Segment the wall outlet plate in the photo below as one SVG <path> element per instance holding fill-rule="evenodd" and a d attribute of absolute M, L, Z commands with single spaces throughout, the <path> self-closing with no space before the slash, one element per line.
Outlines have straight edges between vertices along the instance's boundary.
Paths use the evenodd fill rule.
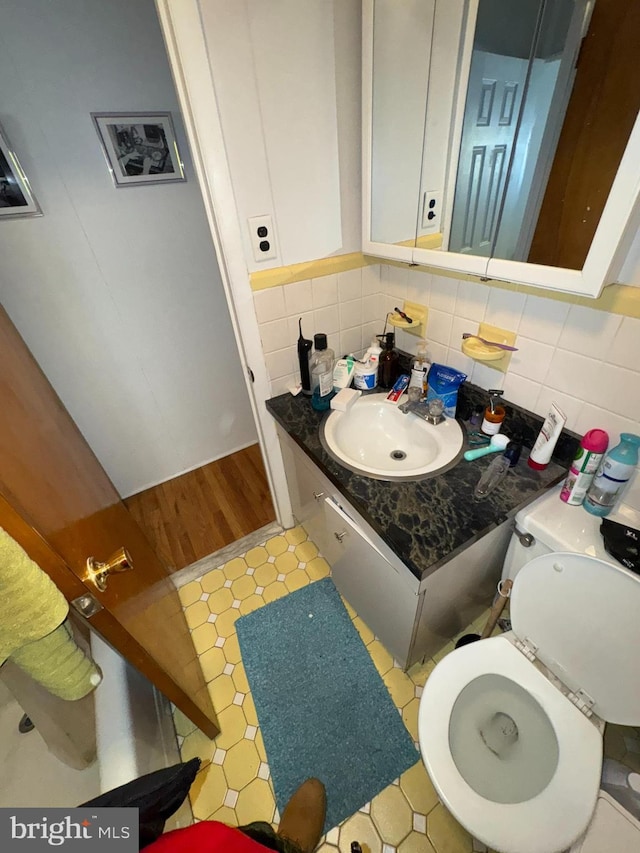
<path fill-rule="evenodd" d="M 274 229 L 271 215 L 267 214 L 248 218 L 249 232 L 254 259 L 258 262 L 277 258 L 278 255 Z"/>
<path fill-rule="evenodd" d="M 443 194 L 441 190 L 425 190 L 423 194 L 423 203 L 421 227 L 422 232 L 428 234 L 439 232 L 440 228 Z"/>

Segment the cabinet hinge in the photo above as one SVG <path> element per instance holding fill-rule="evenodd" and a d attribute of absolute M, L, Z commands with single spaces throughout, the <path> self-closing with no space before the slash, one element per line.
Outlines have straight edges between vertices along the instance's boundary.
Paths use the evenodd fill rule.
<path fill-rule="evenodd" d="M 523 653 L 528 660 L 535 661 L 538 648 L 528 637 L 523 640 L 516 638 L 514 643 L 517 649 Z"/>
<path fill-rule="evenodd" d="M 584 690 L 580 689 L 576 691 L 567 693 L 567 697 L 586 717 L 590 718 L 593 713 L 593 707 L 596 701 L 588 695 Z"/>

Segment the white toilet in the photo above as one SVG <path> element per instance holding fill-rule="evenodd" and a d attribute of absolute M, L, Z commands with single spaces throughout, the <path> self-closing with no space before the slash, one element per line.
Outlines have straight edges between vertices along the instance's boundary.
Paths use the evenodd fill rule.
<path fill-rule="evenodd" d="M 570 849 L 586 853 L 640 850 L 640 823 L 600 790 L 604 721 L 640 726 L 640 577 L 622 567 L 604 552 L 598 530 L 600 521 L 577 507 L 568 507 L 558 499 L 558 487 L 517 515 L 515 532 L 505 562 L 503 577 L 514 577 L 510 606 L 512 632 L 461 647 L 443 659 L 428 678 L 419 706 L 419 738 L 422 758 L 442 802 L 475 839 L 502 853 L 554 853 Z M 631 526 L 640 527 L 640 516 L 629 510 L 621 515 Z"/>

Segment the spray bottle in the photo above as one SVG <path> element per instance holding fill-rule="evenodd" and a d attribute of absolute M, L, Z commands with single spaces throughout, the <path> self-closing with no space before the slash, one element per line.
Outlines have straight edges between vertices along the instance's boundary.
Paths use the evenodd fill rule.
<path fill-rule="evenodd" d="M 570 505 L 582 505 L 588 488 L 589 488 L 608 446 L 608 435 L 605 431 L 598 429 L 592 429 L 587 432 L 582 439 L 577 453 L 572 463 L 568 474 L 560 494 L 560 499 Z"/>

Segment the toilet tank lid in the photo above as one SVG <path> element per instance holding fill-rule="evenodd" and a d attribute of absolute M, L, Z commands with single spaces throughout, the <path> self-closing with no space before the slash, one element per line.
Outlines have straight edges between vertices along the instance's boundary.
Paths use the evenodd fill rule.
<path fill-rule="evenodd" d="M 599 528 L 602 519 L 586 512 L 582 506 L 570 506 L 560 500 L 559 495 L 563 485 L 558 485 L 517 513 L 516 524 L 522 532 L 529 533 L 553 551 L 573 551 L 587 554 L 611 561 L 605 550 Z M 640 529 L 640 513 L 628 504 L 620 503 L 610 517 L 613 520 Z"/>
<path fill-rule="evenodd" d="M 640 849 L 640 823 L 619 804 L 605 792 L 600 791 L 594 812 L 585 835 L 571 848 L 570 853 L 609 853 L 609 851 L 630 851 Z"/>
<path fill-rule="evenodd" d="M 583 690 L 594 702 L 593 711 L 602 719 L 616 724 L 640 725 L 640 662 L 640 577 L 621 567 L 588 555 L 554 551 L 536 558 L 525 564 L 516 577 L 512 591 L 510 608 L 513 631 L 523 641 L 527 640 L 537 648 L 536 657 L 573 691 Z"/>

